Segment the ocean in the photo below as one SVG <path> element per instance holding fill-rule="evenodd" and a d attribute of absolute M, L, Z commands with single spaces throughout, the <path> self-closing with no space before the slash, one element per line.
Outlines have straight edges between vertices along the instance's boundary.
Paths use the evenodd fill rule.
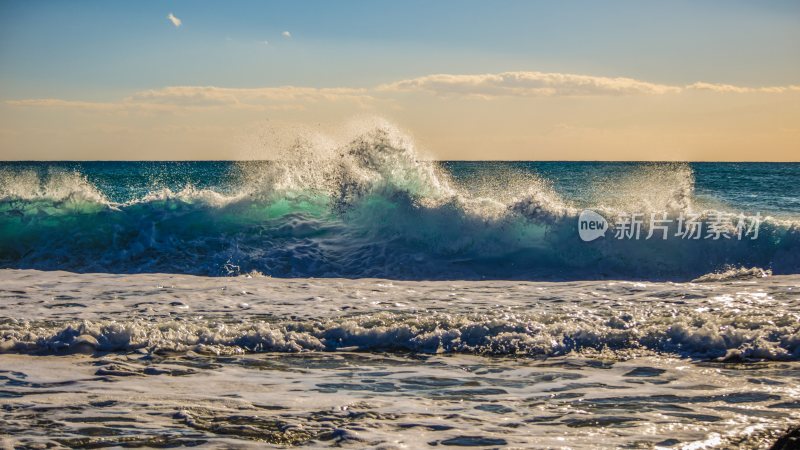
<path fill-rule="evenodd" d="M 405 140 L 378 131 L 329 152 L 298 145 L 273 161 L 163 162 L 2 162 L 0 173 L 0 444 L 10 448 L 203 446 L 212 448 L 281 447 L 425 448 L 431 446 L 497 448 L 767 448 L 800 414 L 800 163 L 443 162 L 423 161 Z"/>

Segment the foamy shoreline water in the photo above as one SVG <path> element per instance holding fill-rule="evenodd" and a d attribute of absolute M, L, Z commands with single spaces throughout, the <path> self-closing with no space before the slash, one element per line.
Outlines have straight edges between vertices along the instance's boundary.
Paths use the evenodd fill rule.
<path fill-rule="evenodd" d="M 0 421 L 14 445 L 203 445 L 211 447 L 285 445 L 417 448 L 435 444 L 538 448 L 567 447 L 765 448 L 780 432 L 800 418 L 800 319 L 800 277 L 792 276 L 740 279 L 735 275 L 696 283 L 659 283 L 631 281 L 524 282 L 498 281 L 403 281 L 372 279 L 281 279 L 257 276 L 209 277 L 168 274 L 127 275 L 0 270 L 0 402 L 3 406 Z"/>
<path fill-rule="evenodd" d="M 115 275 L 7 270 L 3 272 L 0 347 L 5 352 L 54 353 L 75 351 L 76 347 L 101 351 L 162 350 L 230 354 L 258 352 L 328 351 L 346 349 L 531 356 L 536 357 L 559 356 L 574 352 L 618 356 L 656 353 L 705 359 L 800 360 L 800 290 L 797 276 L 739 279 L 690 283 L 619 281 L 538 282 L 490 281 L 401 281 L 370 279 L 278 279 L 258 276 L 212 277 L 166 274 Z"/>
<path fill-rule="evenodd" d="M 33 447 L 37 444 L 72 447 L 131 445 L 159 446 L 196 445 L 212 448 L 239 448 L 271 446 L 409 448 L 458 445 L 512 448 L 767 448 L 784 429 L 798 421 L 797 386 L 792 384 L 800 374 L 797 364 L 776 363 L 744 365 L 698 364 L 671 358 L 643 357 L 625 361 L 564 357 L 542 360 L 497 358 L 462 355 L 418 355 L 337 352 L 327 353 L 269 354 L 220 358 L 197 355 L 156 355 L 54 356 L 0 355 L 3 381 L 0 418 L 8 445 Z"/>

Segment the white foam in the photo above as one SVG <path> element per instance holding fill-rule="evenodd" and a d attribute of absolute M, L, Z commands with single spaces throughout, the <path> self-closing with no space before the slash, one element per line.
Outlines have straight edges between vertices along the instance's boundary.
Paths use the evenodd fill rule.
<path fill-rule="evenodd" d="M 5 301 L 0 308 L 0 349 L 19 352 L 68 351 L 77 344 L 84 346 L 93 339 L 101 351 L 159 350 L 200 351 L 219 353 L 329 351 L 345 347 L 366 350 L 397 350 L 427 353 L 449 352 L 543 357 L 577 353 L 611 352 L 622 358 L 638 353 L 658 353 L 705 358 L 737 358 L 792 360 L 800 358 L 799 298 L 785 299 L 797 277 L 770 277 L 763 283 L 749 285 L 707 282 L 701 284 L 576 282 L 572 283 L 460 282 L 457 288 L 446 282 L 419 282 L 339 279 L 283 280 L 262 277 L 210 278 L 175 275 L 81 275 L 64 273 L 2 270 Z"/>

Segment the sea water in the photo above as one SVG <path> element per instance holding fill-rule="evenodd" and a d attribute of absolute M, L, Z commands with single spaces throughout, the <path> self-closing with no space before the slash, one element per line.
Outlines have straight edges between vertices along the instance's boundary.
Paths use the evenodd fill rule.
<path fill-rule="evenodd" d="M 421 159 L 408 139 L 390 130 L 378 130 L 329 149 L 301 142 L 269 162 L 116 162 L 0 163 L 0 428 L 6 446 L 275 446 L 417 448 L 436 445 L 535 448 L 764 448 L 800 416 L 800 165 L 758 163 L 429 162 Z M 609 220 L 605 236 L 587 243 L 579 237 L 578 215 L 588 209 Z M 614 229 L 635 213 L 643 218 L 641 237 L 616 237 Z M 705 229 L 697 239 L 680 236 L 679 218 L 691 217 Z M 647 239 L 651 216 L 670 220 L 666 233 Z M 738 218 L 758 229 L 737 237 Z M 706 235 L 722 217 L 726 236 Z"/>

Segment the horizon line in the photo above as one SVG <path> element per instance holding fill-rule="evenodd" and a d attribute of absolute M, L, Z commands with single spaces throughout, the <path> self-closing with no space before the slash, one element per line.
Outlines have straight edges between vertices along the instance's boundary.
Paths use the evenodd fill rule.
<path fill-rule="evenodd" d="M 500 162 L 510 163 L 521 162 L 573 163 L 585 163 L 589 162 L 596 163 L 751 163 L 755 164 L 762 163 L 779 164 L 777 163 L 800 164 L 800 160 L 598 160 L 554 160 L 534 159 L 528 160 L 516 159 L 419 159 L 415 161 L 428 162 L 467 162 L 471 163 Z M 0 164 L 5 163 L 155 163 L 159 162 L 164 163 L 222 162 L 231 163 L 262 162 L 269 162 L 280 161 L 273 159 L 191 159 L 137 160 L 113 160 L 91 159 L 66 159 L 40 160 L 0 160 Z"/>

